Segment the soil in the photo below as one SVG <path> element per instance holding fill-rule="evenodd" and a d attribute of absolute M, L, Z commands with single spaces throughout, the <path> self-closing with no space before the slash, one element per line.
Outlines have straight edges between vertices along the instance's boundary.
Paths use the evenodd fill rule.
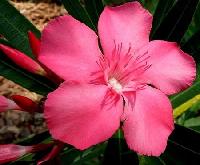
<path fill-rule="evenodd" d="M 43 114 L 38 113 L 30 114 L 25 112 L 15 111 L 8 111 L 0 114 L 0 144 L 6 143 L 10 143 L 15 142 L 21 139 L 26 138 L 31 135 L 40 133 L 46 130 L 46 125 L 43 118 Z M 41 0 L 12 0 L 11 3 L 27 18 L 40 30 L 42 30 L 49 20 L 61 15 L 66 14 L 65 10 L 59 3 L 59 1 Z M 30 98 L 36 101 L 42 97 L 33 92 L 31 92 L 16 84 L 15 83 L 0 76 L 0 95 L 5 95 L 3 96 L 9 97 L 14 94 L 22 95 Z"/>

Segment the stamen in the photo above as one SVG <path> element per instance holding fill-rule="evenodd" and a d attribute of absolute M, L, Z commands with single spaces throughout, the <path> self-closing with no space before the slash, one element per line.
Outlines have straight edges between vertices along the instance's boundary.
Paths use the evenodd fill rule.
<path fill-rule="evenodd" d="M 111 78 L 111 80 L 110 78 L 108 82 L 112 88 L 118 93 L 120 93 L 122 90 L 122 86 L 115 78 Z"/>
<path fill-rule="evenodd" d="M 118 44 L 117 45 L 114 39 L 114 49 L 112 50 L 112 54 L 107 56 L 103 55 L 99 57 L 99 61 L 97 61 L 97 65 L 99 66 L 99 70 L 96 72 L 91 74 L 92 78 L 93 79 L 89 83 L 96 84 L 105 84 L 107 85 L 117 93 L 120 94 L 130 81 L 137 81 L 138 77 L 140 76 L 147 70 L 152 66 L 148 63 L 150 56 L 148 55 L 148 51 L 142 53 L 138 52 L 133 54 L 130 42 L 128 47 L 127 52 L 124 52 L 124 48 L 122 42 Z M 140 87 L 129 87 L 131 88 L 126 90 L 130 90 L 134 91 L 141 88 L 142 89 L 141 85 Z"/>

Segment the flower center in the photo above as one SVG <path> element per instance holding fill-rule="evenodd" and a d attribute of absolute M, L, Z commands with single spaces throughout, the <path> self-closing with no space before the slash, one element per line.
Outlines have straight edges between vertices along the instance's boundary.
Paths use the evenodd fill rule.
<path fill-rule="evenodd" d="M 118 80 L 117 81 L 114 77 L 108 80 L 109 85 L 113 88 L 111 89 L 113 89 L 118 93 L 120 93 L 121 92 L 123 87 L 122 86 Z"/>
<path fill-rule="evenodd" d="M 102 84 L 107 85 L 116 92 L 116 93 L 121 94 L 126 91 L 135 91 L 143 88 L 144 84 L 144 83 L 140 81 L 140 76 L 147 70 L 151 67 L 151 64 L 149 64 L 149 60 L 150 56 L 148 55 L 148 51 L 132 51 L 131 48 L 131 44 L 129 47 L 127 51 L 122 49 L 122 43 L 118 44 L 115 44 L 115 46 L 112 52 L 112 54 L 99 57 L 99 61 L 97 61 L 98 67 L 99 65 L 99 70 L 95 71 L 96 72 L 91 73 L 92 78 L 90 81 L 90 83 L 98 85 L 98 84 Z"/>

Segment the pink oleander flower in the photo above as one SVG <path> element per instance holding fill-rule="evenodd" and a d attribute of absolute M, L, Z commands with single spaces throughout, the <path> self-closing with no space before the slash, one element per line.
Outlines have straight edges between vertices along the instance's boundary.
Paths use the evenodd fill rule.
<path fill-rule="evenodd" d="M 43 64 L 50 69 L 60 77 L 66 81 L 57 89 L 49 94 L 45 103 L 44 112 L 48 127 L 53 138 L 72 145 L 77 148 L 82 150 L 106 140 L 112 136 L 120 126 L 120 121 L 129 148 L 141 154 L 158 156 L 163 152 L 167 144 L 168 137 L 174 128 L 171 104 L 167 96 L 178 92 L 190 86 L 195 78 L 195 63 L 192 57 L 182 51 L 176 43 L 158 40 L 154 41 L 149 41 L 149 35 L 152 24 L 152 15 L 137 2 L 131 2 L 120 6 L 114 7 L 105 7 L 100 17 L 98 24 L 98 33 L 102 50 L 99 47 L 98 38 L 95 32 L 82 23 L 70 16 L 62 16 L 50 22 L 44 30 L 42 34 L 40 52 L 38 59 Z"/>

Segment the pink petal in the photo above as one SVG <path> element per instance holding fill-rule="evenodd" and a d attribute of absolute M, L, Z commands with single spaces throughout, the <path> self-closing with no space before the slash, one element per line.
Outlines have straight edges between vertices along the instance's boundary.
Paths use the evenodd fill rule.
<path fill-rule="evenodd" d="M 101 85 L 81 85 L 77 84 L 71 85 L 65 82 L 56 90 L 48 95 L 48 99 L 45 103 L 45 110 L 44 112 L 48 127 L 53 138 L 57 139 L 61 141 L 72 145 L 81 150 L 85 149 L 91 146 L 104 141 L 112 136 L 117 129 L 119 128 L 120 124 L 120 116 L 122 112 L 123 107 L 123 103 L 122 99 L 118 94 L 116 98 L 111 93 L 108 97 L 108 87 Z M 114 101 L 112 104 L 109 102 Z"/>
<path fill-rule="evenodd" d="M 19 105 L 14 104 L 16 103 L 11 100 L 6 98 L 7 97 L 1 96 L 0 97 L 0 112 L 3 112 L 9 110 L 18 110 L 22 109 L 17 106 Z"/>
<path fill-rule="evenodd" d="M 101 15 L 99 20 L 98 27 L 101 44 L 103 48 L 104 54 L 108 56 L 111 55 L 113 50 L 115 46 L 114 41 L 117 45 L 122 43 L 122 51 L 123 53 L 127 52 L 130 46 L 134 51 L 145 45 L 149 42 L 149 34 L 151 29 L 152 23 L 152 15 L 146 10 L 141 6 L 139 2 L 131 2 L 115 7 L 106 7 Z"/>
<path fill-rule="evenodd" d="M 136 96 L 135 104 L 133 110 L 130 105 L 125 111 L 127 115 L 123 125 L 124 135 L 127 142 L 129 148 L 143 155 L 155 156 L 159 156 L 165 149 L 167 144 L 168 137 L 174 128 L 173 123 L 172 108 L 170 103 L 167 97 L 163 93 L 156 89 L 149 87 L 145 87 L 145 89 L 136 92 Z"/>
<path fill-rule="evenodd" d="M 173 94 L 182 90 L 190 86 L 195 78 L 196 74 L 196 70 L 195 63 L 192 57 L 182 51 L 176 43 L 169 42 L 163 41 L 151 41 L 147 47 L 148 55 L 150 56 L 149 60 L 149 64 L 153 65 L 145 72 L 143 76 L 146 82 L 153 85 L 161 90 L 166 94 Z"/>
<path fill-rule="evenodd" d="M 95 33 L 85 25 L 77 20 L 70 16 L 61 16 L 50 22 L 45 28 L 42 34 L 41 44 L 41 48 L 39 56 L 39 61 L 45 65 L 54 72 L 62 78 L 66 80 L 73 80 L 87 82 L 90 75 L 92 71 L 96 71 L 97 66 L 96 62 L 101 54 L 98 45 L 98 39 Z"/>

